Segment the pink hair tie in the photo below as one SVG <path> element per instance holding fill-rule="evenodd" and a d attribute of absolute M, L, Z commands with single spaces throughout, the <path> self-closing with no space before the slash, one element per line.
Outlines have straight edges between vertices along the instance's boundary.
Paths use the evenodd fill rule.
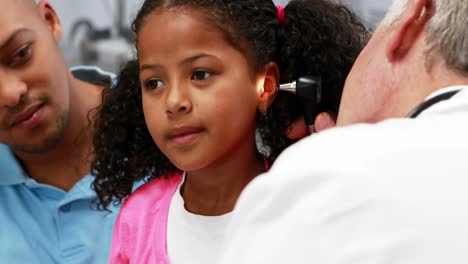
<path fill-rule="evenodd" d="M 284 7 L 282 5 L 278 5 L 276 6 L 277 10 L 277 14 L 278 20 L 280 25 L 284 25 L 285 23 L 285 16 Z"/>

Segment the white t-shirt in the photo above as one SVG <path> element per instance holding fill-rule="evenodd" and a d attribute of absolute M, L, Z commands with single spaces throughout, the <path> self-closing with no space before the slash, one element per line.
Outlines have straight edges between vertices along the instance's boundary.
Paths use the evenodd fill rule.
<path fill-rule="evenodd" d="M 225 237 L 227 226 L 231 218 L 232 213 L 219 216 L 207 216 L 197 215 L 189 212 L 185 209 L 183 197 L 181 195 L 181 187 L 184 181 L 182 181 L 177 191 L 173 197 L 169 209 L 167 229 L 167 248 L 169 259 L 172 264 L 198 264 L 217 263 L 220 252 L 220 248 Z"/>

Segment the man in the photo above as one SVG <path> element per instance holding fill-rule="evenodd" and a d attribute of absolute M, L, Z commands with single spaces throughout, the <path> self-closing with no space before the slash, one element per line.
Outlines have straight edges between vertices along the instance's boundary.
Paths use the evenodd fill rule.
<path fill-rule="evenodd" d="M 266 175 L 258 177 L 245 190 L 237 203 L 221 264 L 259 263 L 319 263 L 323 264 L 366 263 L 425 263 L 468 263 L 467 247 L 468 243 L 468 72 L 468 0 L 395 0 L 391 10 L 357 60 L 346 82 L 337 123 L 340 127 L 305 139 L 284 152 Z M 368 123 L 359 125 L 347 126 L 356 123 Z"/>
<path fill-rule="evenodd" d="M 31 0 L 1 0 L 2 13 L 0 17 L 0 142 L 5 144 L 0 146 L 0 263 L 106 263 L 117 209 L 107 212 L 92 210 L 92 201 L 96 196 L 91 188 L 92 176 L 88 175 L 92 142 L 92 122 L 95 112 L 90 111 L 100 105 L 102 89 L 111 86 L 112 76 L 96 69 L 76 69 L 71 72 L 67 67 L 57 44 L 62 32 L 61 25 L 53 8 L 45 1 L 40 1 L 37 5 Z"/>

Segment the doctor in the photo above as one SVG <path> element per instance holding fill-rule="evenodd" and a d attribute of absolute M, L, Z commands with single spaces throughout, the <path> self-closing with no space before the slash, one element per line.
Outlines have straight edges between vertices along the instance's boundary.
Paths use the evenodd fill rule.
<path fill-rule="evenodd" d="M 390 11 L 358 58 L 346 82 L 337 123 L 340 127 L 305 139 L 284 152 L 267 174 L 259 177 L 246 188 L 238 202 L 221 263 L 225 264 L 258 263 L 385 264 L 421 263 L 428 264 L 468 264 L 468 95 L 468 0 L 395 0 Z"/>

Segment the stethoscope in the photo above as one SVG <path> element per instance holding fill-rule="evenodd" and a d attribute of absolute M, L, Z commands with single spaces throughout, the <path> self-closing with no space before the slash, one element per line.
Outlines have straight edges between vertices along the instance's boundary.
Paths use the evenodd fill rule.
<path fill-rule="evenodd" d="M 454 90 L 452 91 L 448 91 L 433 97 L 425 101 L 419 105 L 412 111 L 408 114 L 409 119 L 410 118 L 415 118 L 417 117 L 423 112 L 432 106 L 440 102 L 447 100 L 451 98 L 461 90 Z"/>
<path fill-rule="evenodd" d="M 312 134 L 316 132 L 314 125 L 315 118 L 320 113 L 319 108 L 322 98 L 322 94 L 321 77 L 303 76 L 292 82 L 279 85 L 279 90 L 292 93 L 303 99 L 304 105 L 304 118 L 309 134 Z M 460 89 L 456 90 L 445 92 L 431 98 L 423 102 L 407 115 L 410 118 L 417 118 L 421 113 L 437 103 L 447 100 L 451 98 L 460 91 Z"/>

